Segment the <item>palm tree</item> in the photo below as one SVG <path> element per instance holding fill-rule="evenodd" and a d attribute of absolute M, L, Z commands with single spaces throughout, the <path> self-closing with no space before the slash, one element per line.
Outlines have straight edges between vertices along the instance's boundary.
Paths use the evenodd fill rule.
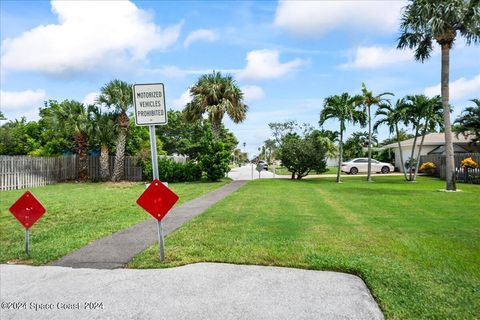
<path fill-rule="evenodd" d="M 118 80 L 112 80 L 101 88 L 101 95 L 98 97 L 97 102 L 102 103 L 110 107 L 115 109 L 116 116 L 119 130 L 116 145 L 116 151 L 113 174 L 111 180 L 114 181 L 118 181 L 122 179 L 124 174 L 124 158 L 126 139 L 128 131 L 129 118 L 127 112 L 132 103 L 132 86 L 125 82 Z"/>
<path fill-rule="evenodd" d="M 344 146 L 344 155 L 348 158 L 352 159 L 350 158 L 364 157 L 365 152 L 364 149 L 367 145 L 368 148 L 369 132 L 353 132 L 351 136 L 345 141 Z M 378 142 L 376 135 L 372 134 L 371 137 L 372 144 L 377 144 Z"/>
<path fill-rule="evenodd" d="M 311 135 L 321 143 L 325 149 L 327 158 L 333 158 L 337 156 L 338 154 L 338 149 L 336 145 L 335 146 L 335 142 L 338 142 L 339 137 L 339 133 L 336 131 L 322 129 L 320 130 L 314 130 Z"/>
<path fill-rule="evenodd" d="M 215 138 L 219 140 L 221 128 L 221 123 L 225 113 L 231 118 L 234 123 L 239 123 L 245 120 L 248 106 L 243 103 L 243 93 L 236 84 L 232 76 L 228 75 L 224 76 L 219 72 L 214 72 L 211 74 L 201 76 L 195 85 L 189 89 L 192 97 L 192 101 L 186 105 L 184 109 L 185 119 L 189 122 L 193 122 L 202 118 L 203 114 L 207 113 L 209 121 L 211 122 Z"/>
<path fill-rule="evenodd" d="M 471 101 L 475 103 L 476 106 L 467 107 L 462 113 L 462 115 L 458 117 L 455 121 L 455 125 L 454 130 L 457 135 L 461 134 L 465 137 L 472 136 L 472 143 L 477 144 L 480 140 L 480 99 L 472 99 Z"/>
<path fill-rule="evenodd" d="M 422 62 L 429 58 L 433 48 L 434 39 L 441 47 L 441 93 L 443 109 L 443 118 L 445 131 L 446 159 L 446 189 L 456 191 L 454 159 L 449 102 L 449 77 L 450 51 L 458 33 L 465 38 L 468 45 L 480 42 L 480 35 L 479 0 L 451 0 L 447 1 L 427 0 L 410 0 L 409 4 L 404 8 L 400 27 L 402 33 L 399 38 L 397 49 L 407 48 L 415 50 L 414 58 Z"/>
<path fill-rule="evenodd" d="M 423 146 L 424 137 L 427 131 L 435 129 L 439 121 L 438 116 L 439 109 L 441 105 L 440 97 L 429 98 L 424 95 L 407 95 L 401 108 L 404 108 L 403 119 L 405 125 L 412 124 L 415 133 L 412 147 L 410 159 L 408 160 L 409 164 L 409 181 L 415 181 L 419 158 L 421 150 Z M 421 142 L 417 153 L 417 157 L 415 157 L 415 151 L 420 131 L 422 136 Z M 422 126 L 422 120 L 424 123 Z"/>
<path fill-rule="evenodd" d="M 365 114 L 355 109 L 362 103 L 362 97 L 358 95 L 351 96 L 347 93 L 343 93 L 342 95 L 336 95 L 325 98 L 323 108 L 320 114 L 320 119 L 319 123 L 321 127 L 325 121 L 332 118 L 338 119 L 340 123 L 339 140 L 339 157 L 336 182 L 340 184 L 340 176 L 343 148 L 343 133 L 346 129 L 345 125 L 347 122 L 365 124 Z"/>
<path fill-rule="evenodd" d="M 277 152 L 277 148 L 278 150 L 276 143 L 274 139 L 268 139 L 264 141 L 265 150 L 268 150 L 269 157 L 267 162 L 270 163 L 275 159 Z"/>
<path fill-rule="evenodd" d="M 415 172 L 413 178 L 414 182 L 418 173 L 418 169 L 420 165 L 419 161 L 426 133 L 429 132 L 435 131 L 438 127 L 443 128 L 443 110 L 442 101 L 440 96 L 436 96 L 432 98 L 429 98 L 423 95 L 419 95 L 417 99 L 418 106 L 418 110 L 420 114 L 424 121 L 424 124 L 420 126 L 422 131 L 421 134 L 422 136 L 417 155 L 416 159 L 418 164 L 415 168 Z"/>
<path fill-rule="evenodd" d="M 425 99 L 425 96 L 419 95 L 407 95 L 403 101 L 402 109 L 404 109 L 403 118 L 403 122 L 405 126 L 412 125 L 413 127 L 414 135 L 413 142 L 411 150 L 411 154 L 408 160 L 409 181 L 413 181 L 413 169 L 417 164 L 414 157 L 419 133 L 421 126 L 421 122 L 423 115 L 422 105 Z"/>
<path fill-rule="evenodd" d="M 362 83 L 362 95 L 363 99 L 362 103 L 366 109 L 368 122 L 368 162 L 367 177 L 367 181 L 372 182 L 371 175 L 371 169 L 372 147 L 371 149 L 372 141 L 372 136 L 371 115 L 371 107 L 374 105 L 378 105 L 383 102 L 387 101 L 389 100 L 384 97 L 389 95 L 393 97 L 393 93 L 387 92 L 379 94 L 375 96 L 372 91 L 368 91 L 364 83 Z"/>
<path fill-rule="evenodd" d="M 376 117 L 383 116 L 383 118 L 379 119 L 374 125 L 373 130 L 377 131 L 379 126 L 383 124 L 387 125 L 389 129 L 390 134 L 395 133 L 399 149 L 400 160 L 401 164 L 401 168 L 404 174 L 405 180 L 408 180 L 406 171 L 404 167 L 404 163 L 403 154 L 401 143 L 401 132 L 398 126 L 399 122 L 404 121 L 405 117 L 404 110 L 405 103 L 404 99 L 398 99 L 394 107 L 390 102 L 391 101 L 386 101 L 380 104 L 375 115 Z"/>
<path fill-rule="evenodd" d="M 109 158 L 109 146 L 111 146 L 117 135 L 117 127 L 115 119 L 115 115 L 107 113 L 103 113 L 98 106 L 92 106 L 89 106 L 89 110 L 92 126 L 92 135 L 100 146 L 100 181 L 108 181 L 110 177 Z"/>
<path fill-rule="evenodd" d="M 72 100 L 66 100 L 59 104 L 52 101 L 53 105 L 51 117 L 52 117 L 51 122 L 54 128 L 67 134 L 73 135 L 74 144 L 74 148 L 79 157 L 79 166 L 78 173 L 80 182 L 85 182 L 88 178 L 88 157 L 87 153 L 90 124 L 90 120 L 86 109 L 82 103 Z"/>

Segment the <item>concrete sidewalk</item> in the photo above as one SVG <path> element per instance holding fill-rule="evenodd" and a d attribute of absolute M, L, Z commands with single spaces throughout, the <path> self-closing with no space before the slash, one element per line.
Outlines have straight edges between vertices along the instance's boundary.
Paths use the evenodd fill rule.
<path fill-rule="evenodd" d="M 124 269 L 110 270 L 76 269 L 57 267 L 36 267 L 17 265 L 0 265 L 2 301 L 1 319 L 7 319 L 208 319 L 212 320 L 251 319 L 383 319 L 383 315 L 363 281 L 356 276 L 343 273 L 286 268 L 206 263 L 201 263 L 170 269 L 134 270 Z M 9 302 L 21 302 L 15 306 Z"/>
<path fill-rule="evenodd" d="M 157 223 L 155 219 L 151 218 L 137 224 L 131 227 L 95 241 L 86 246 L 75 251 L 49 264 L 51 266 L 59 266 L 77 268 L 86 268 L 109 269 L 121 268 L 125 265 L 135 256 L 150 246 L 157 242 Z M 217 202 L 221 200 L 244 185 L 247 181 L 234 181 L 227 185 L 172 209 L 168 215 L 162 220 L 164 235 L 167 235 L 174 231 L 188 221 L 200 214 Z"/>

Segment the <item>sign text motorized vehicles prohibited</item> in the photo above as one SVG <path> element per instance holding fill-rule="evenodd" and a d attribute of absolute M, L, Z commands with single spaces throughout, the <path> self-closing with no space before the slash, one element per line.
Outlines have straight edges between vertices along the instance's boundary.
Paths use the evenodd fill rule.
<path fill-rule="evenodd" d="M 167 120 L 165 100 L 164 83 L 153 83 L 149 84 L 133 84 L 133 99 L 135 122 L 137 126 L 158 125 L 166 124 Z"/>

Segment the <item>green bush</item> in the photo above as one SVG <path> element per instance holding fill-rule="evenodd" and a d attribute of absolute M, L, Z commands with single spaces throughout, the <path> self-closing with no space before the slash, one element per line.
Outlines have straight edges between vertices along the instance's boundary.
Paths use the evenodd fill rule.
<path fill-rule="evenodd" d="M 159 180 L 165 182 L 188 182 L 197 181 L 201 179 L 202 175 L 202 171 L 199 165 L 191 161 L 187 161 L 186 163 L 177 163 L 170 159 L 163 157 L 158 160 L 159 174 Z M 151 181 L 153 177 L 151 161 L 145 161 L 144 166 L 143 172 L 145 180 Z"/>
<path fill-rule="evenodd" d="M 211 129 L 201 141 L 202 150 L 198 158 L 200 166 L 202 170 L 206 174 L 209 181 L 217 181 L 225 176 L 225 175 L 229 170 L 229 164 L 230 154 L 228 150 L 227 151 L 224 144 L 222 141 L 214 139 Z"/>

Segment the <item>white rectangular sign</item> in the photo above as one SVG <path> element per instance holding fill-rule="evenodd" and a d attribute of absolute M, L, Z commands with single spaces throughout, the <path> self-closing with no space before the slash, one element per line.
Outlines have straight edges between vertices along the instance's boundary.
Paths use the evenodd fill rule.
<path fill-rule="evenodd" d="M 135 122 L 137 126 L 158 125 L 162 125 L 167 124 L 167 117 L 164 90 L 164 83 L 153 83 L 149 84 L 133 84 L 133 101 L 135 117 Z"/>

